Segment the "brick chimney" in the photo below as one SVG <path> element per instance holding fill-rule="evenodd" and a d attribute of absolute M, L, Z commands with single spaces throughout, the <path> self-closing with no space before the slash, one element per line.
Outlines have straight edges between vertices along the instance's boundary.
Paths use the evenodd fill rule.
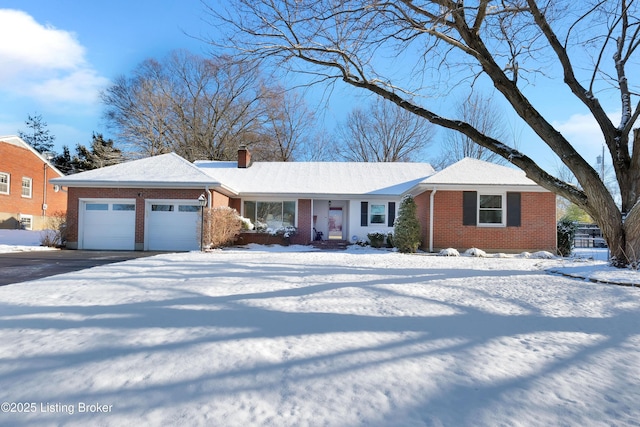
<path fill-rule="evenodd" d="M 250 166 L 251 162 L 251 154 L 248 149 L 245 145 L 241 145 L 238 149 L 238 158 L 237 167 L 240 168 L 247 168 Z"/>

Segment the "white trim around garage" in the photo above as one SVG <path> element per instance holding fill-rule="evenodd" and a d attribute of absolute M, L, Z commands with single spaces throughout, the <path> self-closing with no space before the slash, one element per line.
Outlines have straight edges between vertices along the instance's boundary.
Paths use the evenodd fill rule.
<path fill-rule="evenodd" d="M 145 205 L 144 250 L 169 251 L 185 251 L 198 250 L 200 242 L 200 219 L 201 209 L 197 200 L 185 199 L 146 199 Z"/>
<path fill-rule="evenodd" d="M 135 250 L 136 199 L 105 199 L 93 198 L 93 199 L 79 199 L 78 232 L 78 249 L 97 250 Z"/>

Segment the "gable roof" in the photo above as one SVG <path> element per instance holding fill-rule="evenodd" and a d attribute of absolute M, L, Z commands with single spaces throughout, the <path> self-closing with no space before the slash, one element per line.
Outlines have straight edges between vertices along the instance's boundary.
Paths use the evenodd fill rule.
<path fill-rule="evenodd" d="M 18 136 L 11 135 L 9 136 L 0 136 L 0 143 L 5 143 L 19 147 L 27 150 L 31 152 L 51 169 L 56 172 L 60 177 L 65 175 L 53 165 L 44 155 L 40 153 Z"/>
<path fill-rule="evenodd" d="M 195 165 L 219 182 L 223 182 L 236 190 L 243 196 L 262 195 L 331 196 L 365 195 L 400 196 L 436 171 L 427 163 L 320 162 L 254 162 L 249 168 L 237 168 L 236 162 L 196 161 Z"/>
<path fill-rule="evenodd" d="M 421 186 L 425 185 L 443 187 L 496 186 L 529 187 L 531 190 L 542 189 L 538 184 L 526 177 L 525 171 L 484 161 L 470 158 L 464 158 L 458 162 L 427 178 L 421 182 Z"/>
<path fill-rule="evenodd" d="M 50 180 L 54 184 L 79 187 L 85 186 L 96 187 L 112 187 L 129 188 L 134 187 L 179 188 L 193 188 L 197 186 L 204 186 L 217 187 L 222 185 L 188 161 L 174 153 L 160 155 L 126 162 L 93 170 L 82 172 Z"/>

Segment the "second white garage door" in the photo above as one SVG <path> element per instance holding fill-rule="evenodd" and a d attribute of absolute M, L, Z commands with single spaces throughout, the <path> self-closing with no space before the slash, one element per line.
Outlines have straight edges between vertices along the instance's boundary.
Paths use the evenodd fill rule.
<path fill-rule="evenodd" d="M 200 242 L 200 208 L 197 203 L 185 200 L 179 201 L 146 201 L 146 226 L 145 234 L 147 243 L 146 250 L 172 251 L 183 251 L 198 250 Z"/>

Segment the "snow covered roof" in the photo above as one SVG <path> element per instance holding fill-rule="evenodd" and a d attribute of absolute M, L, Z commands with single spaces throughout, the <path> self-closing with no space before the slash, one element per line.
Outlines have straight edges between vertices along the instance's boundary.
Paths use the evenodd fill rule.
<path fill-rule="evenodd" d="M 427 178 L 421 182 L 421 184 L 456 187 L 467 186 L 522 186 L 541 189 L 535 182 L 526 177 L 525 173 L 521 170 L 495 164 L 471 158 L 464 158 L 458 162 Z"/>
<path fill-rule="evenodd" d="M 299 197 L 369 196 L 400 196 L 408 192 L 422 191 L 436 185 L 439 189 L 478 186 L 510 186 L 527 187 L 532 191 L 538 191 L 542 188 L 526 177 L 522 171 L 477 160 L 467 158 L 437 173 L 428 163 L 323 162 L 254 162 L 249 168 L 237 168 L 237 162 L 201 161 L 191 163 L 174 153 L 169 153 L 53 179 L 51 183 L 65 186 L 108 187 L 130 187 L 180 188 L 209 187 L 230 196 L 274 196 L 287 195 Z"/>
<path fill-rule="evenodd" d="M 234 162 L 196 161 L 196 166 L 207 173 L 218 182 L 222 182 L 236 190 L 242 195 L 294 194 L 300 196 L 335 195 L 385 195 L 400 196 L 436 171 L 427 163 L 380 163 L 348 162 L 254 162 L 249 168 L 238 168 Z"/>
<path fill-rule="evenodd" d="M 173 152 L 161 155 L 130 161 L 115 165 L 70 175 L 61 178 L 51 179 L 52 183 L 65 186 L 118 187 L 152 187 L 175 188 L 192 188 L 196 186 L 203 186 L 218 187 L 222 185 L 188 161 Z"/>

